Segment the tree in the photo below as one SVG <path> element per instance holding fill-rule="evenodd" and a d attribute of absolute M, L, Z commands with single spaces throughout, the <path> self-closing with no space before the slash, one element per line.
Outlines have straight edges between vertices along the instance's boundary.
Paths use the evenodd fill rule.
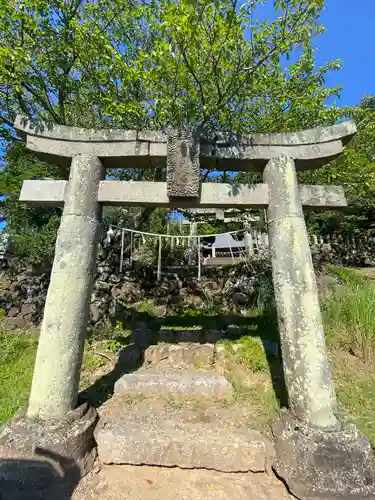
<path fill-rule="evenodd" d="M 325 106 L 327 98 L 339 94 L 339 88 L 325 88 L 325 76 L 328 71 L 340 69 L 339 61 L 328 62 L 322 67 L 316 69 L 312 40 L 324 30 L 319 23 L 319 15 L 323 5 L 323 0 L 274 0 L 274 8 L 277 18 L 273 21 L 258 22 L 256 15 L 263 0 L 249 0 L 241 5 L 235 0 L 217 0 L 210 2 L 206 0 L 182 0 L 178 2 L 162 0 L 151 17 L 151 30 L 158 33 L 152 51 L 141 49 L 136 67 L 142 74 L 148 97 L 147 108 L 155 128 L 168 126 L 231 131 L 239 133 L 268 132 L 297 129 L 334 122 L 341 113 L 338 108 Z M 283 61 L 289 61 L 289 66 L 282 65 Z M 301 55 L 296 59 L 298 50 Z M 293 55 L 296 60 L 291 64 Z"/>
<path fill-rule="evenodd" d="M 44 164 L 34 159 L 23 143 L 19 141 L 15 141 L 8 146 L 5 158 L 5 162 L 0 177 L 0 193 L 7 195 L 0 202 L 0 222 L 7 222 L 10 234 L 19 257 L 38 262 L 52 258 L 54 248 L 53 244 L 59 223 L 61 210 L 57 209 L 38 207 L 31 208 L 20 204 L 18 200 L 20 190 L 23 180 L 37 178 L 50 177 L 59 178 L 59 168 Z"/>
<path fill-rule="evenodd" d="M 147 126 L 142 120 L 148 116 L 139 112 L 143 98 L 140 83 L 131 78 L 131 71 L 118 64 L 113 56 L 114 49 L 121 46 L 122 57 L 126 60 L 136 59 L 137 46 L 141 44 L 145 51 L 148 43 L 148 34 L 143 28 L 147 18 L 147 7 L 134 6 L 130 1 L 112 1 L 88 2 L 84 0 L 27 0 L 15 1 L 11 0 L 0 5 L 0 29 L 2 36 L 0 43 L 0 134 L 8 142 L 5 155 L 6 165 L 0 176 L 0 193 L 6 196 L 2 203 L 2 218 L 8 222 L 10 231 L 17 244 L 37 236 L 41 242 L 44 229 L 50 239 L 49 243 L 44 242 L 45 252 L 50 256 L 57 225 L 58 211 L 22 207 L 16 202 L 23 179 L 45 177 L 67 179 L 69 172 L 40 162 L 20 145 L 12 124 L 17 113 L 55 123 L 86 127 L 104 127 L 113 126 L 110 103 L 118 100 L 126 110 L 120 124 L 126 128 L 140 128 Z M 16 250 L 22 254 L 27 251 L 27 246 L 21 243 Z"/>
<path fill-rule="evenodd" d="M 83 0 L 9 0 L 0 7 L 0 28 L 3 35 L 0 53 L 0 94 L 3 124 L 11 125 L 16 112 L 64 124 L 83 126 L 164 127 L 168 125 L 232 130 L 240 132 L 286 130 L 331 122 L 341 113 L 339 109 L 325 106 L 327 97 L 338 94 L 339 88 L 327 89 L 324 85 L 326 72 L 340 68 L 339 61 L 332 61 L 320 68 L 315 68 L 312 41 L 324 28 L 318 23 L 323 0 L 274 0 L 274 7 L 277 18 L 273 21 L 257 22 L 256 11 L 263 0 L 249 0 L 239 7 L 236 0 L 182 0 L 178 2 L 167 0 L 134 3 L 129 0 L 105 0 L 90 2 Z M 295 62 L 283 68 L 282 59 L 290 59 L 297 50 L 302 54 Z"/>
<path fill-rule="evenodd" d="M 339 61 L 330 62 L 319 68 L 315 68 L 312 40 L 323 31 L 318 18 L 324 2 L 320 0 L 274 0 L 275 21 L 257 22 L 257 10 L 263 0 L 249 0 L 240 6 L 235 0 L 165 0 L 138 2 L 127 0 L 9 0 L 0 4 L 0 133 L 9 142 L 7 158 L 8 164 L 0 178 L 1 193 L 7 197 L 2 212 L 15 232 L 20 231 L 20 226 L 14 225 L 16 206 L 8 201 L 14 198 L 8 187 L 20 181 L 15 154 L 28 155 L 28 177 L 37 178 L 41 172 L 48 177 L 67 178 L 68 172 L 41 165 L 30 155 L 14 145 L 18 139 L 12 126 L 15 115 L 20 112 L 28 116 L 58 123 L 85 127 L 164 128 L 169 126 L 199 129 L 205 134 L 218 129 L 240 133 L 259 131 L 292 130 L 316 125 L 333 123 L 343 113 L 339 108 L 326 106 L 327 97 L 339 94 L 339 88 L 325 88 L 325 76 L 328 71 L 339 69 Z M 164 180 L 165 164 L 153 170 L 110 172 L 119 178 Z M 147 224 L 152 209 L 138 211 L 137 224 Z M 24 226 L 39 229 L 35 222 L 34 211 L 26 212 L 32 223 Z"/>
<path fill-rule="evenodd" d="M 300 173 L 299 177 L 302 182 L 320 184 L 334 184 L 343 186 L 348 200 L 349 207 L 341 214 L 310 215 L 310 222 L 314 222 L 316 229 L 321 228 L 326 231 L 337 229 L 353 232 L 360 232 L 375 226 L 375 96 L 367 96 L 362 99 L 359 105 L 351 110 L 350 115 L 357 124 L 358 132 L 346 148 L 341 156 L 330 164 L 319 170 Z"/>
<path fill-rule="evenodd" d="M 114 47 L 121 45 L 121 53 L 125 61 L 135 58 L 139 39 L 144 39 L 143 47 L 148 46 L 141 19 L 147 9 L 139 7 L 130 1 L 116 0 L 102 0 L 98 2 L 88 2 L 84 0 L 10 0 L 0 5 L 0 30 L 3 35 L 0 52 L 0 84 L 1 122 L 11 128 L 16 112 L 57 123 L 87 127 L 111 125 L 107 110 L 110 106 L 108 100 L 118 99 L 129 105 L 126 115 L 128 128 L 140 125 L 134 105 L 139 105 L 140 90 L 130 77 L 131 69 L 127 75 L 125 65 L 118 65 L 113 57 Z"/>

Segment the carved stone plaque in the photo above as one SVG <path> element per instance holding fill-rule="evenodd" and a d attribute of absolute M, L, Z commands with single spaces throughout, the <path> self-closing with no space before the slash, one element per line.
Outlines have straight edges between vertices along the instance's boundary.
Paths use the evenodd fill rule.
<path fill-rule="evenodd" d="M 193 135 L 189 132 L 179 131 L 171 131 L 168 137 L 167 156 L 167 193 L 170 198 L 198 198 L 200 187 L 200 168 L 199 161 L 200 145 L 199 138 Z"/>

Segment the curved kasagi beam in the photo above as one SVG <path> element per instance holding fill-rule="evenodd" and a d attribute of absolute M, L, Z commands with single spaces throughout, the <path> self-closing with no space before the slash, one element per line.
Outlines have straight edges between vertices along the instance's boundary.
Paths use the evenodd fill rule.
<path fill-rule="evenodd" d="M 200 142 L 200 164 L 202 169 L 245 171 L 262 171 L 268 160 L 281 155 L 288 155 L 294 159 L 298 170 L 312 169 L 325 165 L 342 153 L 344 145 L 356 134 L 355 122 L 348 121 L 328 127 L 321 127 L 297 132 L 266 134 L 257 134 L 241 137 L 225 134 L 218 134 L 213 138 L 201 137 Z M 99 157 L 107 168 L 141 168 L 158 165 L 165 160 L 167 153 L 168 134 L 163 132 L 109 129 L 93 130 L 37 122 L 18 116 L 15 122 L 15 128 L 26 137 L 27 147 L 45 161 L 65 166 L 70 166 L 70 158 L 79 153 L 91 154 Z"/>

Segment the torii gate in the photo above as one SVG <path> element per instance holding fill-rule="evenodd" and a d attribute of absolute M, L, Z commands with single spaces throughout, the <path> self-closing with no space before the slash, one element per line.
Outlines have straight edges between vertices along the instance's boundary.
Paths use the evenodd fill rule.
<path fill-rule="evenodd" d="M 91 292 L 96 261 L 96 252 L 103 205 L 197 208 L 267 208 L 267 220 L 285 379 L 291 413 L 275 427 L 278 458 L 276 468 L 295 492 L 329 490 L 333 484 L 354 482 L 362 475 L 368 455 L 367 448 L 356 458 L 361 464 L 353 468 L 330 469 L 324 461 L 309 463 L 308 457 L 330 452 L 333 457 L 352 454 L 359 435 L 344 431 L 335 413 L 336 398 L 326 350 L 315 277 L 302 208 L 319 209 L 335 209 L 347 206 L 342 187 L 297 185 L 296 171 L 321 167 L 340 155 L 344 146 L 356 132 L 356 126 L 350 122 L 293 133 L 257 134 L 241 138 L 216 133 L 215 141 L 182 131 L 161 132 L 112 130 L 88 130 L 70 127 L 35 123 L 18 116 L 15 126 L 26 138 L 27 148 L 35 152 L 43 160 L 70 167 L 69 181 L 29 180 L 24 182 L 19 201 L 40 205 L 63 205 L 63 213 L 57 239 L 55 255 L 43 318 L 28 410 L 28 418 L 61 419 L 76 407 L 79 379 Z M 167 182 L 125 182 L 104 180 L 106 168 L 153 168 L 162 161 L 167 164 Z M 200 168 L 206 169 L 263 172 L 264 184 L 244 185 L 200 183 Z M 320 487 L 322 476 L 330 478 Z M 312 451 L 307 444 L 313 441 L 315 447 Z"/>

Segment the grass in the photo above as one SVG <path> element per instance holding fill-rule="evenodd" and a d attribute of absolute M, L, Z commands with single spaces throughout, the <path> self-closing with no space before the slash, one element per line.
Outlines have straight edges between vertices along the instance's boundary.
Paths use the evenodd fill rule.
<path fill-rule="evenodd" d="M 326 271 L 336 278 L 336 284 L 325 297 L 322 310 L 329 351 L 338 399 L 339 411 L 346 418 L 354 422 L 375 447 L 375 362 L 375 281 L 354 270 L 331 267 Z M 238 316 L 232 320 L 240 327 L 240 337 L 234 340 L 226 339 L 220 342 L 225 346 L 226 358 L 222 368 L 234 386 L 235 397 L 233 404 L 247 408 L 250 416 L 249 425 L 268 434 L 269 425 L 275 418 L 279 410 L 282 391 L 278 377 L 281 361 L 275 356 L 271 356 L 265 352 L 261 340 L 277 341 L 277 324 L 274 310 L 269 309 L 264 312 L 258 306 L 243 316 Z M 12 332 L 0 331 L 0 423 L 8 420 L 26 401 L 31 381 L 38 336 L 32 332 Z M 130 331 L 117 324 L 111 331 L 100 336 L 100 341 L 92 339 L 86 345 L 82 375 L 82 386 L 92 385 L 93 374 L 110 372 L 113 366 L 106 356 L 114 360 L 118 349 L 129 342 Z M 185 310 L 183 314 L 156 319 L 149 314 L 147 303 L 142 311 L 143 319 L 149 318 L 153 325 L 174 330 L 186 329 L 206 329 L 222 327 L 229 312 Z M 183 403 L 175 400 L 174 405 Z"/>
<path fill-rule="evenodd" d="M 0 333 L 0 423 L 8 420 L 22 406 L 26 403 L 31 383 L 37 343 L 37 338 L 34 332 L 29 332 L 26 336 L 24 332 L 14 332 L 8 333 L 4 331 Z"/>
<path fill-rule="evenodd" d="M 375 286 L 373 281 L 352 270 L 336 268 L 329 268 L 330 273 L 336 275 L 341 286 L 335 288 L 326 299 L 323 305 L 323 315 L 328 343 L 332 346 L 339 347 L 358 356 L 367 366 L 375 354 Z"/>
<path fill-rule="evenodd" d="M 248 408 L 251 413 L 251 419 L 249 419 L 249 424 L 251 428 L 271 437 L 271 424 L 275 419 L 279 411 L 279 403 L 269 377 L 265 371 L 261 377 L 258 372 L 258 376 L 252 376 L 249 372 L 238 370 L 234 370 L 228 374 L 228 378 L 232 384 L 234 391 L 236 404 L 241 407 Z"/>
<path fill-rule="evenodd" d="M 375 379 L 375 373 L 374 369 L 369 369 L 355 357 L 340 349 L 332 359 L 333 372 L 338 400 L 339 413 L 345 417 L 349 421 L 354 422 L 359 430 L 368 437 L 373 447 L 375 447 L 375 395 L 374 391 Z"/>
<path fill-rule="evenodd" d="M 37 346 L 38 335 L 36 331 L 8 331 L 2 330 L 0 333 L 0 425 L 8 420 L 22 407 L 26 404 L 31 385 L 32 378 Z M 112 340 L 92 344 L 87 344 L 85 348 L 81 378 L 81 387 L 87 387 L 90 383 L 90 376 L 96 372 L 108 372 L 108 359 L 97 353 L 106 352 L 109 358 L 121 344 Z"/>
<path fill-rule="evenodd" d="M 375 384 L 375 368 L 374 364 L 375 348 L 375 282 L 367 276 L 367 273 L 351 269 L 345 269 L 330 266 L 326 271 L 337 278 L 339 286 L 334 287 L 324 302 L 322 309 L 327 341 L 329 347 L 338 401 L 339 410 L 349 421 L 353 421 L 361 432 L 369 438 L 371 443 L 375 447 L 375 393 L 373 389 Z"/>

